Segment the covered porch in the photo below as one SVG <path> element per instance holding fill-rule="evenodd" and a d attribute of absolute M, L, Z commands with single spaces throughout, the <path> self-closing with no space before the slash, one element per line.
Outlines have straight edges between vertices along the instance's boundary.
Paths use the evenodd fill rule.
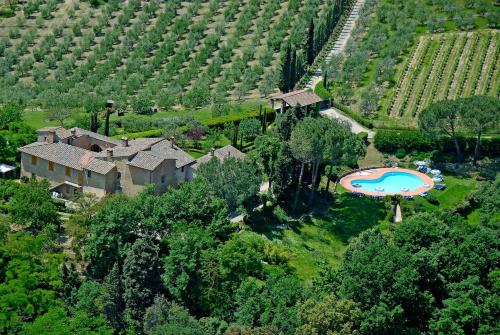
<path fill-rule="evenodd" d="M 324 100 L 312 91 L 304 90 L 299 90 L 281 94 L 277 94 L 270 97 L 272 109 L 280 113 L 284 113 L 288 108 L 302 107 L 306 109 L 306 113 L 314 109 L 319 109 Z"/>
<path fill-rule="evenodd" d="M 49 190 L 52 194 L 52 197 L 55 198 L 71 200 L 72 199 L 79 194 L 83 193 L 83 187 L 77 184 L 67 181 L 66 181 L 62 183 L 58 183 L 52 186 Z"/>

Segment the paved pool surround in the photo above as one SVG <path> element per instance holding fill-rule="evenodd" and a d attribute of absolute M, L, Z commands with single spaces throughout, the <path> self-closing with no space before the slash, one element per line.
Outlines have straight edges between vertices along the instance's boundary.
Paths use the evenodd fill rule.
<path fill-rule="evenodd" d="M 399 194 L 403 196 L 415 196 L 428 191 L 434 187 L 434 182 L 431 177 L 417 171 L 403 168 L 376 168 L 376 172 L 372 172 L 372 169 L 368 169 L 354 172 L 345 176 L 340 180 L 340 184 L 346 189 L 352 192 L 360 193 L 371 196 L 382 196 Z M 372 180 L 381 178 L 385 174 L 390 172 L 402 172 L 414 175 L 421 179 L 422 179 L 422 184 L 426 184 L 430 187 L 424 187 L 424 186 L 405 192 L 397 192 L 391 193 L 382 191 L 382 192 L 371 191 L 357 188 L 352 185 L 352 181 L 361 179 L 366 180 Z"/>

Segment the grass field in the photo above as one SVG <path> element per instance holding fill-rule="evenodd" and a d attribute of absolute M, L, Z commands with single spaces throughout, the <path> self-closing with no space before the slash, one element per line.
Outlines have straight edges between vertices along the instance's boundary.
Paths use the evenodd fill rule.
<path fill-rule="evenodd" d="M 184 108 L 173 111 L 160 111 L 150 116 L 152 120 L 158 120 L 171 117 L 192 117 L 203 124 L 207 123 L 214 119 L 211 107 L 205 107 L 201 108 L 195 109 Z M 60 124 L 56 121 L 48 119 L 46 111 L 38 109 L 26 109 L 23 114 L 23 118 L 27 124 L 35 129 L 38 129 L 47 126 L 59 126 Z M 243 101 L 234 106 L 238 108 L 232 108 L 229 113 L 231 115 L 236 115 L 252 111 L 258 110 L 260 105 L 263 108 L 269 108 L 268 100 L 254 99 Z M 74 119 L 84 112 L 77 109 L 72 111 L 71 117 L 67 118 L 64 122 L 64 127 L 73 126 Z M 120 120 L 121 119 L 114 114 L 110 118 L 111 122 Z"/>
<path fill-rule="evenodd" d="M 289 263 L 297 272 L 300 277 L 307 281 L 311 280 L 317 272 L 320 264 L 325 262 L 336 268 L 340 263 L 344 251 L 350 238 L 354 237 L 364 230 L 377 225 L 389 225 L 385 220 L 386 213 L 383 202 L 367 198 L 353 198 L 348 192 L 339 195 L 332 204 L 318 196 L 313 214 L 301 220 L 297 220 L 271 213 L 253 213 L 249 220 L 253 230 L 265 236 L 268 240 L 285 248 L 289 253 Z"/>
<path fill-rule="evenodd" d="M 435 190 L 431 190 L 429 193 L 433 195 L 439 202 L 439 205 L 430 204 L 425 198 L 417 197 L 413 200 L 405 203 L 410 206 L 414 205 L 412 203 L 422 206 L 428 210 L 447 209 L 453 208 L 459 204 L 478 187 L 478 182 L 474 179 L 450 175 L 445 175 L 444 182 L 447 186 L 445 190 L 441 191 Z"/>

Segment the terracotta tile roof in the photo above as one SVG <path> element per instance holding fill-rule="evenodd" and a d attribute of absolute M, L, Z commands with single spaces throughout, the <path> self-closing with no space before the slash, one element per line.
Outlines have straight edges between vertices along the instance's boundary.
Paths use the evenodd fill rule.
<path fill-rule="evenodd" d="M 163 140 L 163 138 L 138 138 L 140 139 L 130 140 L 127 147 L 122 146 L 122 144 L 116 146 L 111 148 L 114 157 L 127 157 L 132 156 L 136 154 L 141 151 L 149 151 L 152 145 L 159 142 Z M 96 155 L 99 157 L 106 157 L 106 152 L 104 151 Z"/>
<path fill-rule="evenodd" d="M 49 127 L 45 127 L 38 129 L 37 128 L 37 132 L 45 132 L 54 131 L 58 138 L 63 139 L 68 137 L 72 135 L 71 134 L 70 131 L 60 126 L 47 126 Z"/>
<path fill-rule="evenodd" d="M 70 134 L 67 137 L 71 136 L 71 131 L 72 129 L 76 130 L 76 135 L 77 137 L 86 135 L 92 138 L 118 146 L 121 145 L 121 140 L 119 140 L 100 134 L 86 130 L 81 128 L 76 127 L 69 130 L 65 130 Z"/>
<path fill-rule="evenodd" d="M 271 99 L 274 100 L 284 100 L 289 106 L 294 107 L 298 105 L 302 106 L 306 106 L 317 103 L 324 100 L 313 92 L 305 90 L 297 90 L 299 91 L 294 91 L 287 93 L 273 96 Z"/>
<path fill-rule="evenodd" d="M 223 147 L 215 150 L 214 151 L 213 155 L 209 153 L 197 159 L 197 163 L 192 167 L 196 169 L 200 166 L 200 165 L 206 163 L 212 159 L 212 157 L 216 157 L 221 160 L 228 158 L 230 158 L 243 159 L 246 155 L 231 145 L 227 145 Z"/>
<path fill-rule="evenodd" d="M 47 127 L 39 129 L 39 131 L 45 131 L 54 130 L 61 140 L 71 136 L 73 130 L 76 137 L 83 136 L 87 136 L 112 144 L 111 148 L 114 158 L 132 158 L 128 164 L 153 171 L 164 159 L 176 159 L 176 169 L 194 163 L 195 159 L 175 145 L 173 147 L 171 142 L 162 138 L 141 138 L 128 141 L 128 146 L 123 146 L 121 140 L 115 139 L 80 128 L 74 128 L 67 130 L 61 127 Z M 45 142 L 35 142 L 18 149 L 21 151 L 53 162 L 80 170 L 84 168 L 99 173 L 108 173 L 116 164 L 105 160 L 107 155 L 105 151 L 97 153 L 85 149 L 59 142 L 50 144 Z"/>
<path fill-rule="evenodd" d="M 50 144 L 48 143 L 36 142 L 19 148 L 19 151 L 65 166 L 81 171 L 85 169 L 101 174 L 106 174 L 114 168 L 115 168 L 115 164 L 97 158 L 93 152 L 84 149 L 59 142 Z"/>
<path fill-rule="evenodd" d="M 175 145 L 172 146 L 172 142 L 165 139 L 151 146 L 151 152 L 156 156 L 161 157 L 167 159 L 176 159 L 176 168 L 180 168 L 187 165 L 194 163 L 195 159 L 191 156 Z"/>
<path fill-rule="evenodd" d="M 154 170 L 165 160 L 165 158 L 159 157 L 149 152 L 141 151 L 137 153 L 137 155 L 127 164 L 133 166 L 147 170 L 153 171 Z"/>

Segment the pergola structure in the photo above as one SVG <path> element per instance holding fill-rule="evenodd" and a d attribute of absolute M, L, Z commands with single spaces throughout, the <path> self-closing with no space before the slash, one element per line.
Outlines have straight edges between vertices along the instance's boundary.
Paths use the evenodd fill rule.
<path fill-rule="evenodd" d="M 305 90 L 299 90 L 281 94 L 271 96 L 270 100 L 273 111 L 274 110 L 279 108 L 280 112 L 281 113 L 285 112 L 287 108 L 302 107 L 315 106 L 323 101 L 323 99 L 313 92 Z M 280 103 L 280 106 L 276 108 L 275 106 L 275 102 Z"/>

